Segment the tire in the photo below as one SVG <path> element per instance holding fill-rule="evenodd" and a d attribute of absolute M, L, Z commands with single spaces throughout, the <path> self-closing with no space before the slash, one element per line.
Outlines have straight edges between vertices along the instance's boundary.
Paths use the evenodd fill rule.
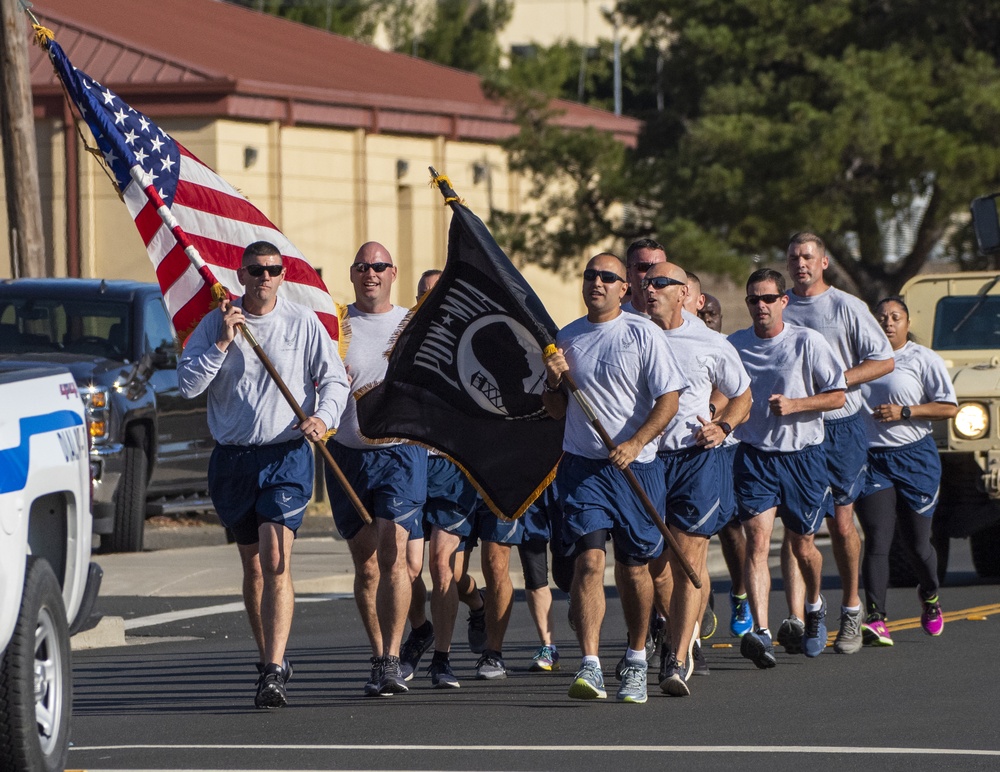
<path fill-rule="evenodd" d="M 978 576 L 986 578 L 993 578 L 1000 577 L 1000 521 L 972 535 L 970 541 L 972 560 Z"/>
<path fill-rule="evenodd" d="M 12 638 L 0 661 L 0 770 L 63 770 L 68 754 L 72 696 L 70 640 L 60 587 L 47 561 L 28 557 L 21 607 Z M 39 692 L 35 691 L 35 670 L 42 674 Z"/>
<path fill-rule="evenodd" d="M 114 499 L 114 523 L 112 533 L 102 537 L 101 544 L 103 552 L 140 552 L 143 547 L 144 529 L 146 514 L 146 501 L 148 456 L 146 448 L 146 432 L 141 429 L 130 431 L 124 451 L 124 469 Z"/>

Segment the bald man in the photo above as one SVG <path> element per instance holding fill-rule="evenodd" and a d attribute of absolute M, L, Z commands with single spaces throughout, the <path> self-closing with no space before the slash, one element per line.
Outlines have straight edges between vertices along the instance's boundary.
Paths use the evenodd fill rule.
<path fill-rule="evenodd" d="M 693 667 L 692 651 L 697 635 L 697 624 L 711 591 L 707 568 L 708 539 L 725 525 L 720 499 L 724 476 L 724 458 L 720 448 L 735 427 L 745 420 L 750 410 L 750 380 L 734 347 L 722 336 L 710 330 L 698 320 L 686 317 L 682 312 L 688 293 L 686 272 L 670 262 L 651 266 L 641 285 L 651 319 L 661 330 L 689 383 L 680 395 L 677 413 L 657 440 L 658 456 L 664 465 L 666 489 L 666 522 L 677 543 L 680 553 L 702 578 L 703 590 L 694 588 L 678 561 L 666 553 L 650 564 L 658 604 L 668 611 L 671 650 L 663 652 L 660 674 L 660 688 L 670 696 L 689 696 L 688 679 Z M 727 401 L 724 407 L 711 419 L 710 400 L 716 389 Z"/>
<path fill-rule="evenodd" d="M 350 397 L 340 423 L 340 429 L 328 443 L 329 450 L 375 521 L 365 525 L 328 469 L 327 484 L 336 528 L 349 545 L 355 569 L 355 599 L 372 648 L 371 671 L 364 689 L 365 696 L 386 696 L 408 692 L 400 660 L 400 649 L 411 597 L 411 578 L 407 563 L 407 549 L 411 534 L 419 529 L 426 496 L 427 452 L 422 447 L 396 442 L 373 442 L 363 437 L 358 424 L 355 399 Z M 362 245 L 349 269 L 356 300 L 348 306 L 344 326 L 350 341 L 344 360 L 351 382 L 351 394 L 384 378 L 388 361 L 384 354 L 409 309 L 391 303 L 390 292 L 397 273 L 388 249 L 375 241 Z"/>
<path fill-rule="evenodd" d="M 609 535 L 615 547 L 615 575 L 629 636 L 618 701 L 643 703 L 647 700 L 645 644 L 652 601 L 652 582 L 647 563 L 661 554 L 664 539 L 620 470 L 630 468 L 660 513 L 665 495 L 662 465 L 656 456 L 656 439 L 676 412 L 679 392 L 687 384 L 659 329 L 649 320 L 622 311 L 621 303 L 627 288 L 621 259 L 610 253 L 601 253 L 589 261 L 583 274 L 583 296 L 588 315 L 565 326 L 557 336 L 558 351 L 546 360 L 546 382 L 543 400 L 547 411 L 555 418 L 567 417 L 562 459 L 556 480 L 564 515 L 563 538 L 567 547 L 573 546 L 576 555 L 571 592 L 572 609 L 583 660 L 568 693 L 576 699 L 598 699 L 607 697 L 598 651 L 605 606 L 603 579 Z M 598 418 L 614 444 L 610 452 L 576 400 L 570 401 L 562 386 L 565 373 L 571 373 L 582 392 L 588 395 Z"/>

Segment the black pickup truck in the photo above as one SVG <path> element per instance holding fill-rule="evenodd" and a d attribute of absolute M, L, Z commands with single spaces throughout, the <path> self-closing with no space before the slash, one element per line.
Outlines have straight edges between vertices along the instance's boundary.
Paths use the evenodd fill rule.
<path fill-rule="evenodd" d="M 206 399 L 185 400 L 178 391 L 176 365 L 180 347 L 157 284 L 83 279 L 17 279 L 0 281 L 0 361 L 31 363 L 42 361 L 63 365 L 71 371 L 85 405 L 91 439 L 94 534 L 100 534 L 102 551 L 141 551 L 146 515 L 212 509 L 207 492 L 207 466 L 214 443 L 207 428 Z"/>

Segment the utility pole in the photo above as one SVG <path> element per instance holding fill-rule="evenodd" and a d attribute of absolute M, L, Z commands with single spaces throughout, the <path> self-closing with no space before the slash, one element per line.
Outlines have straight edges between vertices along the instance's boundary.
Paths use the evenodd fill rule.
<path fill-rule="evenodd" d="M 46 274 L 37 155 L 28 60 L 25 16 L 18 0 L 0 0 L 0 70 L 3 86 L 0 101 L 0 143 L 3 147 L 4 170 L 9 230 L 9 240 L 12 276 L 42 277 Z"/>

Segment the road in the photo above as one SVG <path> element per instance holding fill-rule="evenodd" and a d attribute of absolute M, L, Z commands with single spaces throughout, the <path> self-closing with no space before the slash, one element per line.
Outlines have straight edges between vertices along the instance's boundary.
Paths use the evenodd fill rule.
<path fill-rule="evenodd" d="M 1000 673 L 996 656 L 1000 603 L 997 586 L 974 578 L 965 542 L 952 546 L 952 568 L 942 595 L 948 619 L 943 637 L 930 639 L 916 625 L 919 610 L 914 589 L 890 590 L 896 646 L 843 657 L 828 651 L 814 661 L 779 653 L 776 669 L 762 672 L 738 655 L 738 642 L 728 636 L 727 583 L 714 583 L 720 610 L 719 632 L 705 644 L 712 675 L 693 680 L 691 698 L 667 698 L 653 684 L 646 706 L 572 701 L 565 694 L 580 654 L 566 623 L 566 599 L 556 600 L 556 625 L 565 670 L 550 675 L 527 672 L 535 645 L 534 629 L 519 593 L 504 653 L 512 674 L 505 682 L 474 681 L 475 656 L 468 652 L 461 623 L 452 661 L 463 688 L 439 692 L 418 675 L 408 695 L 374 699 L 361 697 L 368 657 L 353 599 L 340 595 L 300 595 L 289 654 L 295 666 L 287 710 L 268 712 L 253 709 L 255 654 L 236 597 L 102 597 L 102 610 L 134 620 L 172 611 L 169 620 L 137 627 L 130 646 L 74 653 L 75 697 L 70 768 L 92 770 L 319 770 L 362 769 L 522 770 L 637 769 L 652 765 L 684 764 L 685 770 L 745 769 L 780 770 L 856 768 L 994 770 L 1000 768 L 1000 742 L 996 730 Z M 622 650 L 623 625 L 617 599 L 610 598 L 604 632 L 603 666 L 608 675 Z M 837 580 L 828 575 L 823 586 L 832 607 L 838 602 Z M 775 592 L 771 607 L 781 609 L 784 600 Z M 826 566 L 834 565 L 825 547 Z"/>

